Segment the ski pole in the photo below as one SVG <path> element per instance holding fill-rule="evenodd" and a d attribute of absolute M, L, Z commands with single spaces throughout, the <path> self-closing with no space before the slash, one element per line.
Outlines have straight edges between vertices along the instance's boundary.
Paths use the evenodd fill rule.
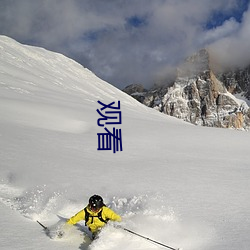
<path fill-rule="evenodd" d="M 167 248 L 173 250 L 181 250 L 178 248 L 174 248 L 166 245 L 157 241 L 156 241 L 144 236 L 130 230 L 125 228 L 121 228 L 124 230 L 130 233 L 145 239 L 152 242 Z"/>
<path fill-rule="evenodd" d="M 48 228 L 42 224 L 42 223 L 37 220 L 37 223 L 43 227 L 45 229 L 43 230 L 48 230 Z"/>

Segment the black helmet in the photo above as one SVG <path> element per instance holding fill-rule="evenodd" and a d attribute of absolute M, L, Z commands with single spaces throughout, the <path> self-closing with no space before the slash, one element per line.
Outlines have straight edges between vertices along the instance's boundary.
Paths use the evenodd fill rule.
<path fill-rule="evenodd" d="M 94 210 L 98 210 L 104 206 L 103 200 L 101 196 L 97 195 L 92 195 L 94 196 L 91 196 L 89 200 L 89 204 L 90 208 Z"/>

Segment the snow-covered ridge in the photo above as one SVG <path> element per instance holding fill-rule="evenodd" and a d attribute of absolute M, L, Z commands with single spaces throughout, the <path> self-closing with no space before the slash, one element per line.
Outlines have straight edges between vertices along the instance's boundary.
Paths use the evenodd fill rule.
<path fill-rule="evenodd" d="M 68 58 L 59 53 L 51 52 L 42 48 L 24 45 L 21 44 L 5 36 L 0 36 L 1 81 L 1 85 L 16 92 L 27 94 L 35 94 L 41 87 L 44 92 L 47 88 L 49 92 L 55 89 L 63 94 L 68 90 L 75 93 L 77 95 L 85 94 L 91 96 L 89 97 L 111 98 L 119 92 L 121 96 L 126 99 L 122 92 L 121 92 L 111 85 L 97 77 L 90 71 L 71 59 Z M 131 98 L 127 98 L 129 104 L 135 105 Z M 96 79 L 95 84 L 93 84 L 93 79 Z M 7 77 L 12 75 L 13 79 Z"/>
<path fill-rule="evenodd" d="M 0 109 L 3 113 L 8 106 L 9 113 L 2 115 L 2 119 L 13 120 L 26 125 L 45 128 L 55 130 L 76 133 L 83 132 L 89 128 L 84 118 L 71 118 L 75 111 L 70 108 L 76 104 L 81 105 L 84 109 L 94 105 L 97 100 L 107 101 L 118 100 L 122 98 L 124 108 L 134 109 L 134 106 L 141 106 L 142 111 L 145 108 L 123 93 L 111 85 L 97 77 L 90 71 L 74 61 L 60 54 L 48 51 L 42 48 L 23 45 L 5 36 L 0 36 L 0 70 L 1 76 L 0 80 L 1 94 L 1 105 Z M 63 109 L 59 108 L 55 105 L 49 105 L 59 103 L 68 103 L 69 105 Z M 73 101 L 67 100 L 69 94 L 73 97 Z M 22 108 L 22 112 L 20 112 L 20 104 Z M 29 105 L 31 101 L 34 105 Z"/>

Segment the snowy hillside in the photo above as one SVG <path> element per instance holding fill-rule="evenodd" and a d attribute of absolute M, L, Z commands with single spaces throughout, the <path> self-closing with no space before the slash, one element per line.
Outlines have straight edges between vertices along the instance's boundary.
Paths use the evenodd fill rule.
<path fill-rule="evenodd" d="M 92 244 L 84 234 L 84 226 L 71 228 L 62 239 L 51 239 L 45 235 L 37 220 L 52 228 L 59 220 L 59 216 L 67 218 L 75 214 L 87 204 L 89 196 L 96 193 L 102 195 L 106 204 L 123 217 L 122 226 L 174 248 L 180 247 L 186 250 L 210 250 L 214 249 L 227 250 L 248 250 L 250 246 L 250 201 L 249 132 L 199 127 L 191 125 L 146 107 L 124 93 L 98 78 L 92 73 L 75 62 L 61 55 L 39 48 L 22 45 L 7 37 L 0 36 L 0 211 L 2 215 L 0 227 L 0 249 L 41 249 L 138 250 L 164 249 L 163 247 L 109 225 L 102 232 L 97 240 Z M 106 104 L 120 101 L 122 114 L 122 124 L 116 126 L 122 131 L 122 141 L 123 151 L 115 152 L 98 150 L 98 134 L 104 130 L 96 124 L 99 116 L 95 109 L 101 109 L 98 100 Z"/>

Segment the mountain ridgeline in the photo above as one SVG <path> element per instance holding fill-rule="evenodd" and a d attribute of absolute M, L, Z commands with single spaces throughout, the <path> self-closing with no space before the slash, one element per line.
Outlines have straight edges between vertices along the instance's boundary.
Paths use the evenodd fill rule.
<path fill-rule="evenodd" d="M 144 104 L 168 115 L 176 117 L 193 124 L 212 127 L 231 128 L 248 130 L 250 127 L 250 109 L 247 103 L 250 99 L 250 66 L 243 69 L 226 70 L 222 72 L 214 69 L 210 59 L 209 53 L 205 48 L 197 53 L 187 58 L 183 64 L 177 70 L 175 81 L 170 85 L 155 86 L 149 90 L 144 89 L 142 85 L 134 84 L 127 86 L 123 91 L 132 96 L 139 101 Z"/>

